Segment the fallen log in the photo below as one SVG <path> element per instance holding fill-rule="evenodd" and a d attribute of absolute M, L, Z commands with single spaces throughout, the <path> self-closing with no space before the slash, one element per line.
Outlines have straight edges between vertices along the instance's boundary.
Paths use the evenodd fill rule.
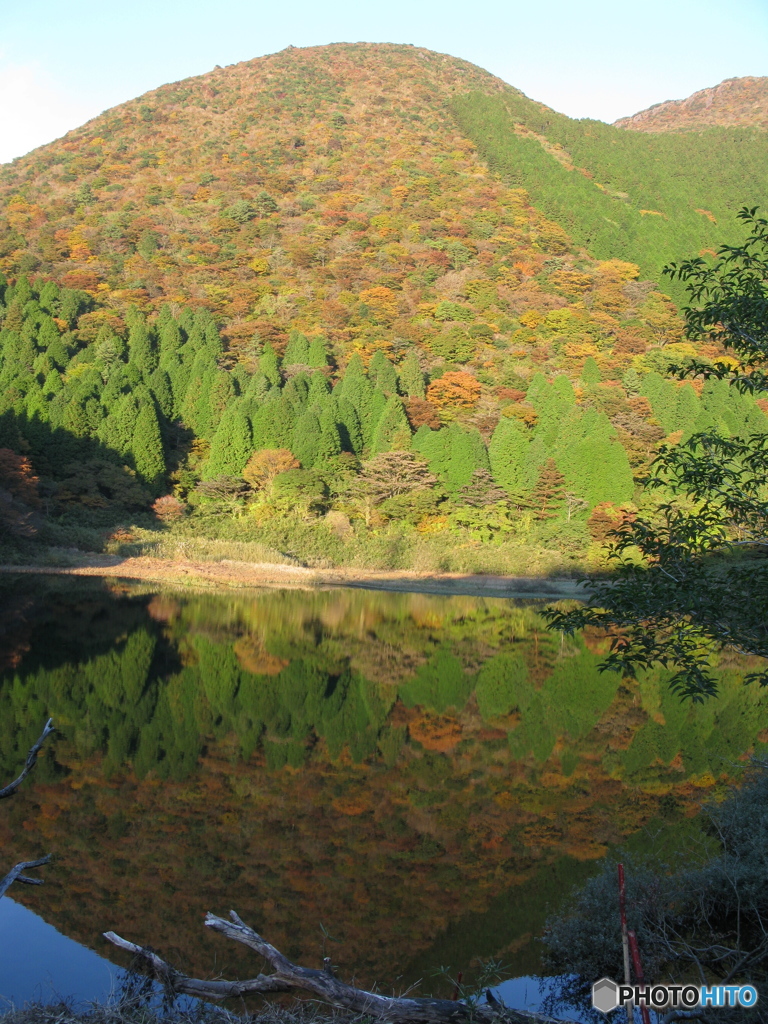
<path fill-rule="evenodd" d="M 552 1018 L 539 1014 L 515 1010 L 505 1007 L 488 992 L 488 1002 L 479 1005 L 457 1000 L 388 996 L 347 985 L 334 974 L 330 960 L 326 959 L 323 969 L 312 969 L 295 964 L 240 919 L 233 910 L 228 921 L 208 913 L 204 924 L 228 938 L 242 943 L 266 960 L 273 972 L 242 981 L 194 979 L 178 971 L 150 949 L 125 940 L 112 931 L 105 932 L 104 937 L 116 946 L 132 954 L 143 971 L 160 982 L 170 995 L 188 995 L 215 1001 L 250 994 L 266 995 L 302 991 L 334 1006 L 394 1024 L 462 1024 L 467 1021 L 476 1024 L 555 1024 Z"/>

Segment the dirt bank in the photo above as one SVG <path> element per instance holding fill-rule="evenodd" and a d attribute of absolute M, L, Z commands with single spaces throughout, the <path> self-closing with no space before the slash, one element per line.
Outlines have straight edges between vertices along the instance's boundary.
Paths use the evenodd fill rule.
<path fill-rule="evenodd" d="M 377 590 L 498 597 L 559 598 L 578 598 L 584 595 L 583 587 L 574 580 L 566 578 L 506 577 L 493 575 L 437 574 L 406 571 L 379 571 L 355 569 L 315 569 L 275 564 L 228 561 L 207 562 L 104 555 L 92 555 L 66 566 L 0 566 L 0 572 L 19 575 L 50 574 L 74 576 L 116 577 L 170 584 L 233 589 L 271 587 L 307 589 L 325 587 L 353 587 Z"/>

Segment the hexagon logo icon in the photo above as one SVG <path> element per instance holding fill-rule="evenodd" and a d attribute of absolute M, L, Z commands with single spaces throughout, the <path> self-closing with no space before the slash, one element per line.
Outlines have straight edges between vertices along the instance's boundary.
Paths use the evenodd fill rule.
<path fill-rule="evenodd" d="M 592 999 L 593 1007 L 602 1013 L 606 1014 L 615 1009 L 619 1005 L 618 996 L 618 985 L 611 978 L 604 977 L 593 984 L 592 991 Z"/>

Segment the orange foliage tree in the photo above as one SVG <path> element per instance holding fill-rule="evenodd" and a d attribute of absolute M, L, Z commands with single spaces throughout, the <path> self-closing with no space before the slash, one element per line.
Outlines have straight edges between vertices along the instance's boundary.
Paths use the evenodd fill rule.
<path fill-rule="evenodd" d="M 427 400 L 439 408 L 450 406 L 455 406 L 463 408 L 472 408 L 477 402 L 481 393 L 481 385 L 475 377 L 464 371 L 450 371 L 428 385 L 427 394 Z"/>
<path fill-rule="evenodd" d="M 292 469 L 299 468 L 299 462 L 288 449 L 264 449 L 253 453 L 243 470 L 243 478 L 253 487 L 257 489 L 268 487 L 277 475 Z"/>

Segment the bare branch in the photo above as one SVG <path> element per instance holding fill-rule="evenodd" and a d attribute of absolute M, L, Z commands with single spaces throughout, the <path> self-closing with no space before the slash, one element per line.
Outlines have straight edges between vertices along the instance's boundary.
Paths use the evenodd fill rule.
<path fill-rule="evenodd" d="M 512 1010 L 495 1005 L 470 1006 L 467 1002 L 426 998 L 389 997 L 347 985 L 326 969 L 310 969 L 295 964 L 246 924 L 232 910 L 229 921 L 207 913 L 205 925 L 231 939 L 243 943 L 268 962 L 275 972 L 245 981 L 206 981 L 190 978 L 173 969 L 153 951 L 130 942 L 110 931 L 103 934 L 107 940 L 137 957 L 149 975 L 160 980 L 173 994 L 186 994 L 217 1000 L 249 993 L 263 994 L 301 990 L 335 1006 L 345 1008 L 380 1020 L 402 1024 L 462 1024 L 469 1021 L 485 1024 L 504 1022 L 508 1024 L 555 1024 L 554 1020 L 544 1015 Z"/>
<path fill-rule="evenodd" d="M 0 799 L 6 798 L 14 795 L 19 786 L 35 767 L 38 755 L 42 747 L 44 742 L 50 733 L 54 731 L 51 718 L 49 718 L 40 736 L 28 753 L 24 767 L 19 776 L 0 791 Z"/>
<path fill-rule="evenodd" d="M 51 855 L 46 856 L 33 861 L 17 863 L 6 875 L 0 882 L 0 897 L 3 896 L 14 882 L 18 882 L 33 885 L 43 885 L 43 879 L 30 878 L 21 874 L 26 870 L 47 864 L 51 860 Z"/>
<path fill-rule="evenodd" d="M 162 983 L 166 989 L 175 994 L 184 994 L 206 999 L 217 1000 L 254 993 L 265 994 L 291 991 L 291 986 L 267 976 L 260 974 L 256 978 L 243 981 L 203 980 L 190 978 L 177 971 L 150 949 L 130 942 L 111 932 L 104 933 L 104 937 L 118 947 L 132 954 L 144 968 L 148 975 Z"/>

